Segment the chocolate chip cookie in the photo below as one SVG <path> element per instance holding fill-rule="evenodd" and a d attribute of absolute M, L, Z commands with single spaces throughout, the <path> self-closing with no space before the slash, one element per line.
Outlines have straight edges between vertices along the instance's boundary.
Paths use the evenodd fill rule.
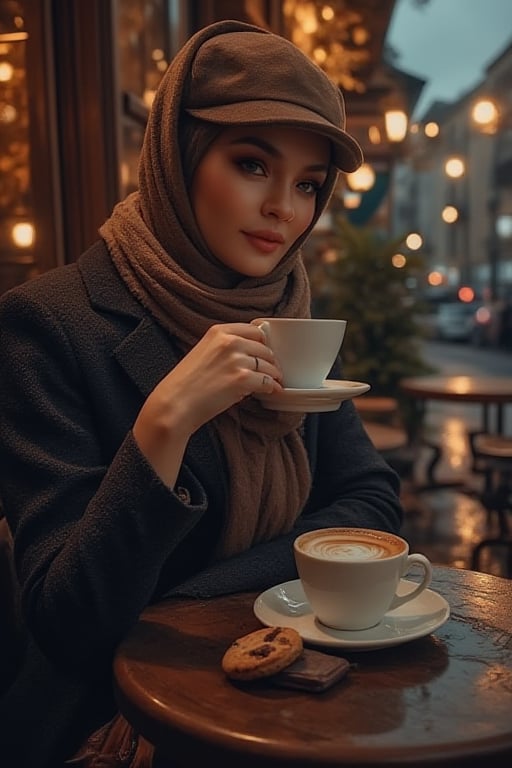
<path fill-rule="evenodd" d="M 297 631 L 291 628 L 273 627 L 267 627 L 250 633 L 235 640 L 227 650 L 222 659 L 222 669 L 230 679 L 248 681 L 271 676 L 284 669 L 295 661 L 301 654 L 303 650 L 302 638 Z"/>

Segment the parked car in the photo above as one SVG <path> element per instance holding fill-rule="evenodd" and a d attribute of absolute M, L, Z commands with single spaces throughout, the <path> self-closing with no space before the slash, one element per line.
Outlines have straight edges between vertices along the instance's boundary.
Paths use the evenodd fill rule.
<path fill-rule="evenodd" d="M 450 341 L 462 341 L 466 342 L 472 339 L 475 326 L 475 319 L 476 313 L 481 304 L 475 301 L 469 302 L 454 301 L 443 303 L 438 306 L 435 322 L 435 334 L 438 339 Z"/>

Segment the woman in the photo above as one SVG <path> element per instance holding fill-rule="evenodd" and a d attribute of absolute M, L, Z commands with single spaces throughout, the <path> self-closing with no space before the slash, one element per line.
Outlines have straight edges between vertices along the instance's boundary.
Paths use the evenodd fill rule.
<path fill-rule="evenodd" d="M 100 230 L 100 239 L 74 264 L 53 271 L 3 295 L 0 308 L 1 494 L 15 541 L 15 555 L 29 640 L 24 667 L 2 703 L 3 740 L 25 768 L 61 765 L 92 732 L 115 715 L 111 686 L 111 659 L 117 645 L 148 603 L 173 595 L 211 596 L 233 591 L 263 589 L 296 576 L 291 543 L 301 531 L 333 525 L 355 525 L 398 531 L 401 519 L 397 477 L 373 449 L 351 402 L 323 415 L 266 411 L 252 395 L 280 390 L 281 371 L 253 318 L 266 315 L 309 317 L 310 292 L 299 250 L 328 202 L 339 171 L 353 171 L 361 162 L 360 146 L 345 132 L 344 100 L 325 75 L 288 41 L 256 27 L 226 20 L 201 30 L 185 45 L 164 76 L 151 111 L 140 162 L 139 190 L 118 205 Z M 21 740 L 12 740 L 16 719 L 24 724 Z"/>

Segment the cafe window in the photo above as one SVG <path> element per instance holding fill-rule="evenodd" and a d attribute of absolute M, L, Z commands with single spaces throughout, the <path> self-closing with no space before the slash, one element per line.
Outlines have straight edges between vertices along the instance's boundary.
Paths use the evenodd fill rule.
<path fill-rule="evenodd" d="M 155 93 L 172 57 L 188 32 L 186 21 L 187 11 L 183 2 L 164 0 L 120 0 L 117 7 L 117 28 L 119 44 L 118 62 L 119 84 L 122 95 L 121 142 L 120 153 L 120 192 L 122 197 L 136 189 L 138 160 L 148 115 Z"/>
<path fill-rule="evenodd" d="M 4 289 L 25 280 L 35 271 L 34 244 L 36 237 L 31 190 L 28 92 L 26 78 L 26 48 L 28 36 L 25 26 L 21 4 L 12 0 L 3 0 L 0 12 L 0 284 Z"/>
<path fill-rule="evenodd" d="M 173 56 L 192 32 L 191 4 L 184 0 L 64 0 L 0 0 L 0 294 L 54 267 L 72 262 L 98 238 L 98 229 L 117 202 L 136 188 L 138 162 L 149 112 L 155 92 Z"/>

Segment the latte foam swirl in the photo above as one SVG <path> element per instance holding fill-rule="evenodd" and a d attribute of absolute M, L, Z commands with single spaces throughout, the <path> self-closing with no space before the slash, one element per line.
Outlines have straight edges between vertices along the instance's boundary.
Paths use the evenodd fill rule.
<path fill-rule="evenodd" d="M 320 539 L 309 543 L 307 550 L 311 555 L 331 560 L 373 560 L 388 557 L 390 553 L 388 549 L 377 543 L 373 543 L 362 541 L 356 541 L 324 540 Z"/>

